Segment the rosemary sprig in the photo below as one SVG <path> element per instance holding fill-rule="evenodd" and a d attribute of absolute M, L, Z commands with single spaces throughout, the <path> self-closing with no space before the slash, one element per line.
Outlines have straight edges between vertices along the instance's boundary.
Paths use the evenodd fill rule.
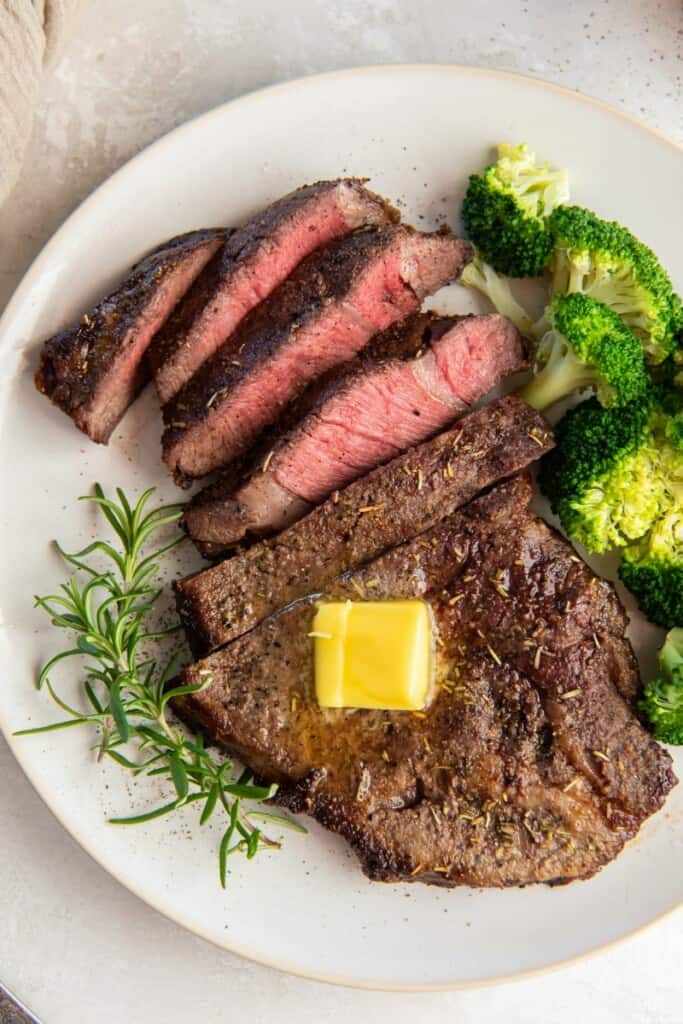
<path fill-rule="evenodd" d="M 161 557 L 184 539 L 182 534 L 147 554 L 147 546 L 156 533 L 180 520 L 183 506 L 178 504 L 147 509 L 154 488 L 148 489 L 133 507 L 121 489 L 116 490 L 118 501 L 108 498 L 98 483 L 93 494 L 82 499 L 96 504 L 115 533 L 115 542 L 98 540 L 72 555 L 56 544 L 60 556 L 75 571 L 57 593 L 35 598 L 35 604 L 48 614 L 54 626 L 76 633 L 76 644 L 50 658 L 39 673 L 36 686 L 45 688 L 67 717 L 50 725 L 20 731 L 16 736 L 43 733 L 88 724 L 98 732 L 98 760 L 107 756 L 135 775 L 153 776 L 172 787 L 173 799 L 141 814 L 110 819 L 117 826 L 147 822 L 193 803 L 202 803 L 199 825 L 206 824 L 218 808 L 228 817 L 219 848 L 219 876 L 225 888 L 228 856 L 238 852 L 250 859 L 262 848 L 278 848 L 280 844 L 266 836 L 252 821 L 267 819 L 300 831 L 306 830 L 290 819 L 244 807 L 243 801 L 261 801 L 274 795 L 277 786 L 256 786 L 246 769 L 235 779 L 231 760 L 219 758 L 206 748 L 202 734 L 191 735 L 171 717 L 169 702 L 176 696 L 196 692 L 211 684 L 210 676 L 197 686 L 168 685 L 180 661 L 177 648 L 162 663 L 150 651 L 163 652 L 164 641 L 181 631 L 179 623 L 166 628 L 152 628 L 149 622 L 162 591 L 156 584 Z M 89 709 L 85 714 L 60 697 L 48 677 L 60 662 L 76 657 L 86 659 L 82 687 Z"/>

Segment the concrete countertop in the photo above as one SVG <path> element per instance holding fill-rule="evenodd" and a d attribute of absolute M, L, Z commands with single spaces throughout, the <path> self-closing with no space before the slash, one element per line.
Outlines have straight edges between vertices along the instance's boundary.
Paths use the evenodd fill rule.
<path fill-rule="evenodd" d="M 473 5 L 455 0 L 230 0 L 117 0 L 86 0 L 83 18 L 66 54 L 48 79 L 21 181 L 0 213 L 0 310 L 35 254 L 81 199 L 133 154 L 177 124 L 226 100 L 269 83 L 337 67 L 388 62 L 454 62 L 530 73 L 608 100 L 683 142 L 682 66 L 683 8 L 678 0 L 576 0 L 571 4 L 498 0 Z M 94 864 L 46 810 L 0 739 L 0 862 L 0 975 L 48 1024 L 199 1021 L 211 1024 L 234 1018 L 262 1022 L 321 1022 L 355 1019 L 396 1024 L 504 1020 L 509 1024 L 604 1024 L 678 1024 L 683 1010 L 683 914 L 679 912 L 632 939 L 589 960 L 541 977 L 485 990 L 437 994 L 383 994 L 337 989 L 288 977 L 216 950 L 150 910 Z"/>

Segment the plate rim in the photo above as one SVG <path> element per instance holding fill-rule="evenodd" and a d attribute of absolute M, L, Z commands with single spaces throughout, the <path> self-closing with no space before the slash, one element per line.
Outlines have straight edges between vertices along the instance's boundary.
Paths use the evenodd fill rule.
<path fill-rule="evenodd" d="M 533 75 L 493 68 L 455 63 L 402 62 L 354 66 L 302 76 L 254 89 L 225 101 L 181 123 L 151 142 L 120 166 L 76 206 L 40 249 L 23 274 L 0 318 L 0 337 L 24 302 L 33 276 L 60 245 L 62 240 L 115 185 L 129 173 L 134 173 L 139 162 L 154 158 L 155 152 L 173 138 L 191 130 L 196 123 L 222 117 L 226 110 L 238 104 L 243 106 L 289 90 L 326 81 L 356 76 L 435 73 L 518 81 L 597 109 L 630 125 L 672 148 L 679 156 L 683 155 L 683 144 L 644 120 L 613 104 L 584 92 Z M 362 979 L 304 969 L 285 960 L 269 958 L 252 949 L 233 942 L 219 942 L 195 923 L 189 924 L 180 913 L 145 894 L 139 886 L 124 879 L 124 873 L 105 863 L 90 847 L 83 833 L 76 833 L 33 781 L 32 774 L 20 756 L 18 740 L 0 719 L 0 729 L 17 764 L 41 801 L 59 823 L 89 857 L 118 883 L 156 912 L 222 950 L 293 976 L 328 984 L 363 990 L 412 992 L 429 991 L 452 991 L 485 988 L 541 976 L 595 957 L 598 953 L 616 948 L 679 912 L 683 906 L 683 900 L 640 925 L 607 942 L 599 943 L 576 954 L 551 963 L 502 975 L 496 974 L 474 980 L 439 980 L 427 982 L 409 982 Z"/>
<path fill-rule="evenodd" d="M 60 241 L 67 228 L 71 228 L 103 194 L 114 180 L 124 176 L 141 161 L 153 155 L 156 148 L 166 144 L 169 139 L 187 130 L 200 120 L 208 120 L 236 104 L 245 104 L 305 84 L 358 75 L 419 72 L 469 74 L 476 77 L 490 77 L 507 80 L 520 81 L 597 108 L 628 123 L 674 149 L 683 156 L 683 141 L 679 142 L 663 131 L 650 125 L 644 120 L 617 106 L 590 94 L 531 75 L 502 69 L 455 63 L 408 62 L 352 66 L 331 71 L 302 76 L 254 89 L 225 101 L 181 123 L 148 144 L 114 171 L 77 205 L 38 251 L 22 276 L 0 318 L 0 331 L 4 329 L 23 297 L 28 278 L 36 266 L 49 255 L 52 247 Z"/>

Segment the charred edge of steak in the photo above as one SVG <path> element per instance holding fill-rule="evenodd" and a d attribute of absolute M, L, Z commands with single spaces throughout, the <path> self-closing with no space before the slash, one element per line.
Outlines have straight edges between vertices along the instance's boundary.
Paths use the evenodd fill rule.
<path fill-rule="evenodd" d="M 184 234 L 165 242 L 133 266 L 127 278 L 88 313 L 84 314 L 79 324 L 52 337 L 44 343 L 35 377 L 36 388 L 75 420 L 76 425 L 96 441 L 106 443 L 115 423 L 97 424 L 96 410 L 99 386 L 116 370 L 118 361 L 129 354 L 126 339 L 135 329 L 148 304 L 155 300 L 167 279 L 205 249 L 207 261 L 225 239 L 224 229 L 202 229 Z M 148 367 L 142 350 L 132 377 L 129 399 L 134 398 L 148 378 Z M 198 260 L 197 273 L 204 264 Z"/>
<path fill-rule="evenodd" d="M 357 178 L 341 178 L 327 181 L 321 181 L 299 187 L 271 204 L 249 221 L 232 236 L 224 250 L 225 262 L 236 263 L 250 259 L 257 252 L 264 240 L 272 236 L 275 230 L 300 209 L 319 197 L 336 190 L 341 186 L 348 186 L 353 189 L 359 202 L 375 205 L 382 222 L 399 223 L 401 214 L 388 200 L 365 187 L 365 182 L 369 179 Z"/>
<path fill-rule="evenodd" d="M 212 257 L 179 304 L 175 308 L 166 322 L 155 338 L 148 351 L 148 361 L 153 374 L 157 374 L 171 357 L 184 338 L 195 319 L 211 301 L 222 279 L 222 262 L 225 243 Z M 235 232 L 231 231 L 226 234 L 228 238 Z"/>

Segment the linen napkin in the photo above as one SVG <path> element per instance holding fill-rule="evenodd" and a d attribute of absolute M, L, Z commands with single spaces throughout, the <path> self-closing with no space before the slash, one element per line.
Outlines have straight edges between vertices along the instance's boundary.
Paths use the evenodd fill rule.
<path fill-rule="evenodd" d="M 33 117 L 40 95 L 43 72 L 59 56 L 82 0 L 0 0 L 0 206 L 18 178 L 31 129 Z"/>

